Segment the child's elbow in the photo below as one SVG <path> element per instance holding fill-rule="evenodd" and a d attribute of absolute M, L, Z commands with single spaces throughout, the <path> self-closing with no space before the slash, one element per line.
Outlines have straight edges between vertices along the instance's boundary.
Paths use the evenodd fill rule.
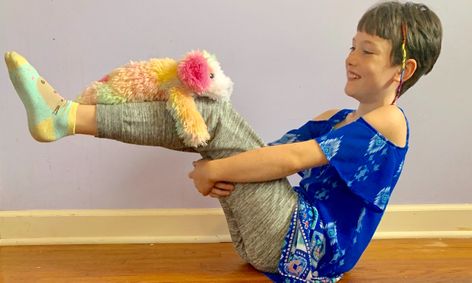
<path fill-rule="evenodd" d="M 294 157 L 293 164 L 295 172 L 298 172 L 310 168 L 322 166 L 328 163 L 325 155 L 322 151 L 318 144 L 315 140 L 309 140 L 311 141 L 301 142 L 296 154 Z"/>

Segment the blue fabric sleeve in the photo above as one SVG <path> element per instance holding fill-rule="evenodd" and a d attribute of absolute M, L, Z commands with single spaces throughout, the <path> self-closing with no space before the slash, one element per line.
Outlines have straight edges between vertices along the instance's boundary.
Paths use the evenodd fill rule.
<path fill-rule="evenodd" d="M 299 129 L 294 129 L 288 132 L 279 139 L 267 144 L 269 146 L 305 141 L 313 139 L 328 131 L 329 129 L 329 125 L 328 121 L 317 121 L 311 120 L 302 125 Z M 305 175 L 305 171 L 301 171 L 297 173 L 302 177 L 306 176 Z"/>
<path fill-rule="evenodd" d="M 316 121 L 310 120 L 301 126 L 300 128 L 291 130 L 284 135 L 279 139 L 267 144 L 270 146 L 291 143 L 295 142 L 306 141 L 317 137 L 329 130 L 327 121 Z"/>
<path fill-rule="evenodd" d="M 320 137 L 315 138 L 329 162 L 330 166 L 334 167 L 340 177 L 346 184 L 348 188 L 356 195 L 363 199 L 367 205 L 377 210 L 383 211 L 389 199 L 392 190 L 396 182 L 395 173 L 401 158 L 384 137 L 369 125 L 366 121 L 361 118 L 339 129 L 335 129 Z"/>

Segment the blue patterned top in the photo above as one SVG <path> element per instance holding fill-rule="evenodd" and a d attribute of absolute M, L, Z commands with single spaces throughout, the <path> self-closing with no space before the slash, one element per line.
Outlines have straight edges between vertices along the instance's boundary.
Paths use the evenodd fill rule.
<path fill-rule="evenodd" d="M 352 110 L 345 109 L 338 112 L 327 121 L 309 121 L 300 128 L 289 131 L 282 138 L 268 145 L 274 145 L 315 139 L 328 160 L 328 164 L 298 172 L 302 179 L 294 189 L 298 194 L 299 198 L 297 206 L 293 214 L 290 226 L 285 239 L 279 264 L 279 275 L 269 274 L 267 275 L 277 282 L 336 282 L 346 272 L 353 268 L 368 245 L 381 219 L 393 189 L 400 175 L 408 148 L 408 133 L 406 147 L 397 147 L 362 118 L 335 130 L 335 125 L 344 120 Z"/>

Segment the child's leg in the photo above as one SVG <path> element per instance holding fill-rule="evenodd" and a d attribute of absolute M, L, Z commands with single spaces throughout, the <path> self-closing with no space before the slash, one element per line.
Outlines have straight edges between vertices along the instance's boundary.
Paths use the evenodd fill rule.
<path fill-rule="evenodd" d="M 50 84 L 43 78 L 39 74 L 35 68 L 29 64 L 25 58 L 14 52 L 6 52 L 5 59 L 11 80 L 17 92 L 25 107 L 27 113 L 29 130 L 34 138 L 39 141 L 53 141 L 68 135 L 76 133 L 94 135 L 96 134 L 96 109 L 95 105 L 80 105 L 72 101 L 68 101 L 58 94 Z"/>
<path fill-rule="evenodd" d="M 96 105 L 84 105 L 80 104 L 77 108 L 76 124 L 75 129 L 75 134 L 83 134 L 97 136 L 96 109 Z"/>
<path fill-rule="evenodd" d="M 217 102 L 206 99 L 199 99 L 196 104 L 208 127 L 211 138 L 207 146 L 199 147 L 195 149 L 185 146 L 175 132 L 174 122 L 166 110 L 164 102 L 140 103 L 131 103 L 119 105 L 97 105 L 97 136 L 135 144 L 160 146 L 181 151 L 197 151 L 205 158 L 214 159 L 225 157 L 265 145 L 262 141 L 228 102 Z M 237 250 L 242 257 L 258 269 L 264 271 L 275 271 L 280 257 L 280 253 L 284 238 L 289 225 L 291 214 L 296 204 L 297 198 L 286 178 L 275 181 L 259 183 L 237 184 L 235 189 L 229 197 L 219 199 L 225 213 L 233 242 Z"/>
<path fill-rule="evenodd" d="M 24 58 L 15 53 L 7 53 L 5 57 L 12 81 L 27 110 L 29 127 L 33 137 L 40 141 L 52 141 L 76 132 L 136 144 L 160 146 L 175 150 L 199 152 L 204 158 L 217 159 L 262 146 L 263 142 L 227 102 L 215 102 L 208 99 L 199 99 L 196 105 L 204 118 L 212 137 L 207 146 L 194 149 L 184 145 L 175 130 L 175 124 L 165 107 L 165 102 L 119 104 L 115 105 L 80 106 L 70 101 L 66 101 L 60 96 L 53 89 Z M 230 232 L 237 250 L 243 258 L 260 270 L 267 271 L 275 271 L 279 260 L 282 243 L 289 224 L 290 217 L 296 203 L 296 195 L 285 178 L 277 181 L 236 185 L 235 191 L 228 197 L 220 200 L 228 222 Z"/>

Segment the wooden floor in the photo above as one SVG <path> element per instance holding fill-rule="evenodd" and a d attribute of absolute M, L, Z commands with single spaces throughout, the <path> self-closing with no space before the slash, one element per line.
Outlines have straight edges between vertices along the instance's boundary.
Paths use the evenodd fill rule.
<path fill-rule="evenodd" d="M 81 283 L 168 282 L 270 282 L 266 277 L 241 260 L 236 254 L 230 243 L 222 244 L 168 244 L 134 245 L 89 245 L 67 246 L 34 246 L 0 247 L 0 282 L 9 283 L 31 282 L 36 283 Z M 354 270 L 347 274 L 341 282 L 472 282 L 472 239 L 424 239 L 420 240 L 376 240 L 372 242 Z"/>

